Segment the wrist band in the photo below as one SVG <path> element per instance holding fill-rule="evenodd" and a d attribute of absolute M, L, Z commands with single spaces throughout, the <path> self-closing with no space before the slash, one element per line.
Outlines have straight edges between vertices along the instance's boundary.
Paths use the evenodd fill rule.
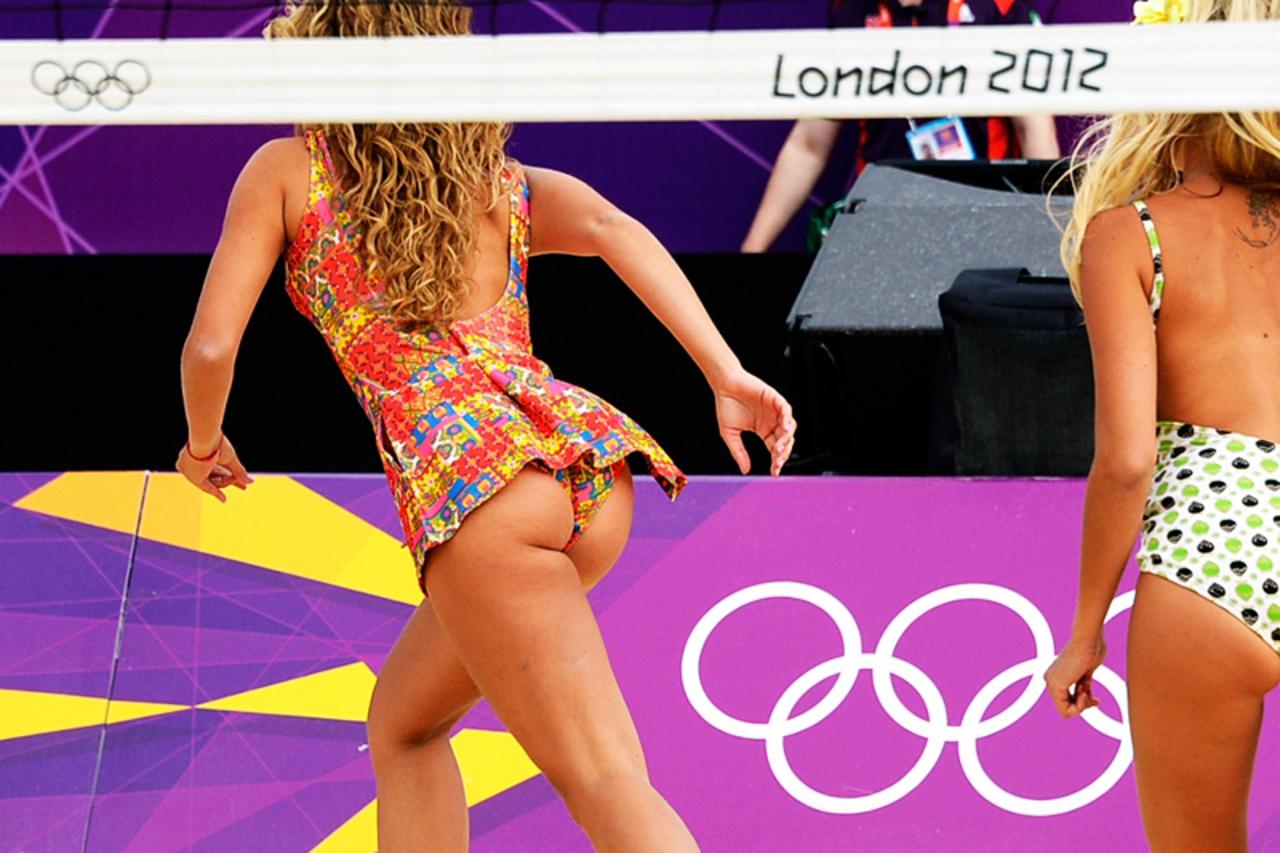
<path fill-rule="evenodd" d="M 220 435 L 219 441 L 211 453 L 203 457 L 197 456 L 193 453 L 188 439 L 185 445 L 185 450 L 188 456 L 195 461 L 202 462 L 206 462 L 211 460 L 219 454 L 223 443 L 224 437 Z"/>

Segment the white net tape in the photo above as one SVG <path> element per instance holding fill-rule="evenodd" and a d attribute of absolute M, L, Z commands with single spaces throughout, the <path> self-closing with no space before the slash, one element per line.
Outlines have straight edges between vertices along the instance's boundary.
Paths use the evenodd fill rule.
<path fill-rule="evenodd" d="M 480 120 L 545 121 L 832 118 L 948 115 L 1097 114 L 1130 111 L 1211 111 L 1280 108 L 1280 22 L 1130 27 L 1123 25 L 931 28 L 884 31 L 850 29 L 489 36 L 319 40 L 52 40 L 0 42 L 0 124 L 106 124 L 287 123 Z"/>

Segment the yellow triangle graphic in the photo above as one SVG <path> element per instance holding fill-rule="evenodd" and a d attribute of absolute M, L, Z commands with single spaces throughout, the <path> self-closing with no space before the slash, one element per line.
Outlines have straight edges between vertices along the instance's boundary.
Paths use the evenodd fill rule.
<path fill-rule="evenodd" d="M 539 774 L 539 770 L 513 736 L 507 732 L 464 729 L 451 738 L 450 742 L 462 773 L 468 807 L 474 805 L 501 793 Z"/>
<path fill-rule="evenodd" d="M 261 475 L 245 492 L 228 488 L 226 505 L 198 491 L 175 472 L 150 476 L 141 529 L 144 538 L 412 605 L 422 601 L 410 553 L 396 539 L 285 475 Z M 130 533 L 135 530 L 142 474 L 67 473 L 16 503 L 21 508 Z"/>
<path fill-rule="evenodd" d="M 371 670 L 361 661 L 348 665 L 303 676 L 202 703 L 195 707 L 204 709 L 359 722 L 366 721 L 370 697 L 376 679 Z"/>
<path fill-rule="evenodd" d="M 107 720 L 108 724 L 118 723 L 180 711 L 189 710 L 193 707 L 189 704 L 177 704 L 159 703 L 113 699 L 109 704 L 107 711 Z"/>
<path fill-rule="evenodd" d="M 118 723 L 190 709 L 189 705 L 114 700 L 109 707 L 106 698 L 83 695 L 9 689 L 0 689 L 0 740 L 5 740 L 100 725 L 104 723 Z"/>
<path fill-rule="evenodd" d="M 145 476 L 144 472 L 88 472 L 84 473 L 66 473 L 28 494 L 14 504 L 19 508 L 101 527 L 132 535 L 136 530 Z"/>
<path fill-rule="evenodd" d="M 377 801 L 375 800 L 364 807 L 313 848 L 311 853 L 370 853 L 377 849 Z"/>

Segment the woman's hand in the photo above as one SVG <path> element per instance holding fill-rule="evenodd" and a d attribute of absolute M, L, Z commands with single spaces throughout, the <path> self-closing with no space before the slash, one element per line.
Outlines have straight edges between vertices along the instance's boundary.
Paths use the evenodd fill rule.
<path fill-rule="evenodd" d="M 770 474 L 777 477 L 792 451 L 796 426 L 790 405 L 781 394 L 758 378 L 739 367 L 727 375 L 713 387 L 720 434 L 741 472 L 746 475 L 750 470 L 750 458 L 742 440 L 742 432 L 753 432 L 763 440 L 771 454 Z"/>
<path fill-rule="evenodd" d="M 226 497 L 222 489 L 233 485 L 243 490 L 254 481 L 239 460 L 231 443 L 224 436 L 216 454 L 203 461 L 194 458 L 185 444 L 180 452 L 175 468 L 190 482 L 199 489 L 215 497 L 225 503 Z"/>
<path fill-rule="evenodd" d="M 1073 638 L 1045 673 L 1046 688 L 1056 708 L 1064 718 L 1075 717 L 1100 703 L 1092 694 L 1092 678 L 1094 670 L 1103 663 L 1106 653 L 1106 645 L 1100 633 L 1096 638 L 1082 641 Z"/>

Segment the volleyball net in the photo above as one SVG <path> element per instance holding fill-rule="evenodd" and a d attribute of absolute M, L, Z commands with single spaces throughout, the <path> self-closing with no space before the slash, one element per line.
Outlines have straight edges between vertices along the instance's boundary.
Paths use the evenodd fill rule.
<path fill-rule="evenodd" d="M 1130 111 L 1204 111 L 1280 109 L 1280 22 L 1130 27 L 1122 24 L 874 29 L 830 28 L 656 32 L 578 32 L 430 37 L 314 39 L 104 38 L 26 38 L 0 41 L 0 124 L 226 124 L 410 121 L 590 121 L 889 117 L 946 115 L 1099 114 Z M 27 6 L 66 15 L 92 4 L 67 2 Z M 174 3 L 123 3 L 120 8 L 146 8 L 162 16 Z M 264 8 L 258 30 L 277 5 Z"/>

